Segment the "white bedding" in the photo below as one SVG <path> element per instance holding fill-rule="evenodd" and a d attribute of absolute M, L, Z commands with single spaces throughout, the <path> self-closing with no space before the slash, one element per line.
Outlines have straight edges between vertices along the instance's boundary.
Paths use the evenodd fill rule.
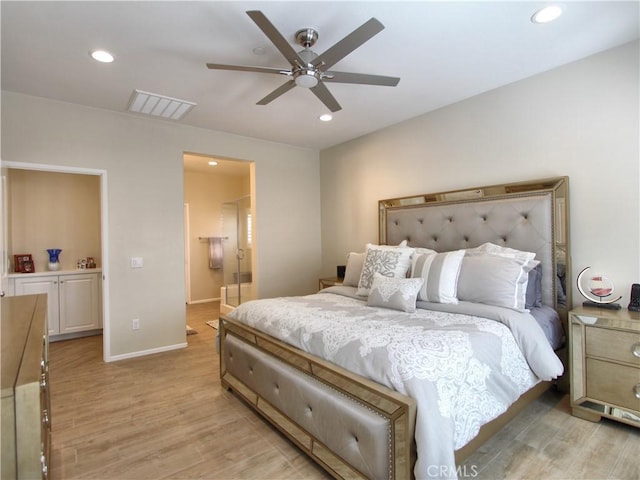
<path fill-rule="evenodd" d="M 451 311 L 431 311 L 420 308 L 414 313 L 365 306 L 367 301 L 342 295 L 345 289 L 333 288 L 310 296 L 267 299 L 247 302 L 239 306 L 229 316 L 305 351 L 330 361 L 415 399 L 418 404 L 415 433 L 418 456 L 414 472 L 417 478 L 456 478 L 454 451 L 462 447 L 477 435 L 480 427 L 501 414 L 523 393 L 540 381 L 554 378 L 562 374 L 563 368 L 538 325 L 531 315 L 497 307 L 480 306 L 481 315 L 496 317 L 489 319 L 473 314 L 474 305 L 446 306 Z M 456 308 L 462 308 L 467 314 L 454 313 Z"/>

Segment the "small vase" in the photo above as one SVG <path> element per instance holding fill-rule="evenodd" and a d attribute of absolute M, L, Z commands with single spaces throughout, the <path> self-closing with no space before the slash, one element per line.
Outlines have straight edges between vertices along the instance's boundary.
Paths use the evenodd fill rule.
<path fill-rule="evenodd" d="M 59 260 L 59 256 L 62 251 L 61 249 L 47 249 L 47 251 L 49 255 L 48 270 L 52 271 L 56 271 L 59 270 L 60 266 Z"/>

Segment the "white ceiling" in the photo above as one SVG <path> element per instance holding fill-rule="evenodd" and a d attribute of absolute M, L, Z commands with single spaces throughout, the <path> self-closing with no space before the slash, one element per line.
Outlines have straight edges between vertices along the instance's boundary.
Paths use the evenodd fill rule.
<path fill-rule="evenodd" d="M 10 2 L 1 2 L 2 89 L 126 113 L 134 88 L 198 103 L 180 123 L 319 150 L 584 57 L 638 39 L 639 29 L 639 1 L 563 1 L 564 15 L 551 24 L 537 25 L 530 21 L 531 14 L 549 2 L 496 1 L 492 2 L 373 1 L 281 2 L 263 1 L 173 2 Z M 300 28 L 313 27 L 319 31 L 319 39 L 313 50 L 320 54 L 373 16 L 386 25 L 384 30 L 335 65 L 334 70 L 401 77 L 398 87 L 365 86 L 331 83 L 327 85 L 343 108 L 328 124 L 317 120 L 327 110 L 312 93 L 299 86 L 264 107 L 254 104 L 289 78 L 282 76 L 247 72 L 207 70 L 205 62 L 285 68 L 289 65 L 245 12 L 252 9 L 261 10 L 297 51 L 294 35 Z M 113 64 L 100 64 L 90 59 L 88 51 L 98 48 L 108 49 L 117 57 Z M 257 46 L 266 50 L 262 56 L 252 53 Z"/>

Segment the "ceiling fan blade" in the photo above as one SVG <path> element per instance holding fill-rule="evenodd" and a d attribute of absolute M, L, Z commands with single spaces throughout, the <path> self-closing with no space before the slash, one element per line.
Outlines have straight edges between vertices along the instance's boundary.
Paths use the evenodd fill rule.
<path fill-rule="evenodd" d="M 395 77 L 343 72 L 330 71 L 324 73 L 322 79 L 324 82 L 343 83 L 360 84 L 384 86 L 396 86 L 399 82 L 401 78 Z"/>
<path fill-rule="evenodd" d="M 323 71 L 331 67 L 354 50 L 363 44 L 385 28 L 376 18 L 372 18 L 338 42 L 313 60 L 312 64 L 317 68 L 322 67 Z"/>
<path fill-rule="evenodd" d="M 228 70 L 239 71 L 255 72 L 260 73 L 268 73 L 290 75 L 291 72 L 287 70 L 266 67 L 244 66 L 208 63 L 207 62 L 206 66 L 210 69 Z"/>
<path fill-rule="evenodd" d="M 247 13 L 250 17 L 292 66 L 305 66 L 306 62 L 304 61 L 282 35 L 261 11 L 247 11 Z"/>
<path fill-rule="evenodd" d="M 343 109 L 327 88 L 321 80 L 315 87 L 309 89 L 314 93 L 318 99 L 320 99 L 323 103 L 331 112 L 335 112 Z"/>
<path fill-rule="evenodd" d="M 259 101 L 258 100 L 257 105 L 265 105 L 282 95 L 296 86 L 294 80 L 290 80 L 282 85 L 276 89 Z"/>

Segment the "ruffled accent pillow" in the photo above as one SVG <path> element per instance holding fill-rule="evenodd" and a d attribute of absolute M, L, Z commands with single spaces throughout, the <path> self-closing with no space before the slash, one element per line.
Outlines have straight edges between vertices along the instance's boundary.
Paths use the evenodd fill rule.
<path fill-rule="evenodd" d="M 410 313 L 416 312 L 416 305 L 417 295 L 423 282 L 423 278 L 399 278 L 387 277 L 376 272 L 373 276 L 373 280 L 367 302 L 368 306 L 380 307 L 398 310 Z"/>
<path fill-rule="evenodd" d="M 495 255 L 507 258 L 511 258 L 523 264 L 527 264 L 531 262 L 535 262 L 529 265 L 534 268 L 536 264 L 535 258 L 536 254 L 532 252 L 523 251 L 507 247 L 501 246 L 488 242 L 485 243 L 475 248 L 466 249 L 466 255 L 481 255 L 488 254 Z"/>
<path fill-rule="evenodd" d="M 418 295 L 418 300 L 439 303 L 445 303 L 458 304 L 458 299 L 457 292 L 458 278 L 460 271 L 462 260 L 465 254 L 465 250 L 459 250 L 455 251 L 426 255 L 415 255 L 412 262 L 412 269 L 411 278 L 423 278 L 423 284 Z"/>
<path fill-rule="evenodd" d="M 366 255 L 362 271 L 358 285 L 357 295 L 364 296 L 368 296 L 372 282 L 374 273 L 379 273 L 388 277 L 401 278 L 405 278 L 411 264 L 411 257 L 414 252 L 413 248 L 394 246 L 387 246 L 368 244 L 366 246 Z"/>

